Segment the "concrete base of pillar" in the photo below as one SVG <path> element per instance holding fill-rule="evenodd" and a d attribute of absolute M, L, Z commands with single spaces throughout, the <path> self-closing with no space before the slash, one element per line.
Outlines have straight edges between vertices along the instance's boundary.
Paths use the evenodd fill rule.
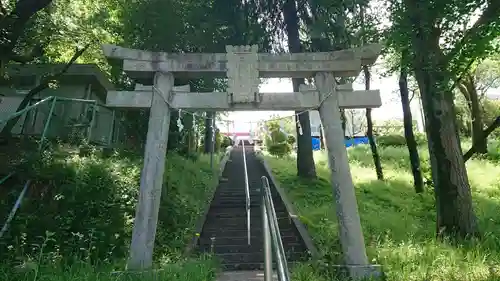
<path fill-rule="evenodd" d="M 370 278 L 376 278 L 377 280 L 381 280 L 378 278 L 383 278 L 383 274 L 382 267 L 379 265 L 367 265 L 363 266 L 346 266 L 347 269 L 350 277 L 354 279 L 353 280 L 366 278 L 366 279 L 370 280 Z"/>
<path fill-rule="evenodd" d="M 353 280 L 384 280 L 384 276 L 381 265 L 333 265 L 332 267 L 338 268 L 338 275 L 344 278 L 350 278 Z"/>

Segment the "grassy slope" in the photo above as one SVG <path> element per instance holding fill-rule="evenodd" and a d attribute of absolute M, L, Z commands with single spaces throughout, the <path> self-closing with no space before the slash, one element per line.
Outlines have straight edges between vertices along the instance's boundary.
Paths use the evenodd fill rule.
<path fill-rule="evenodd" d="M 119 155 L 106 159 L 95 156 L 83 157 L 73 155 L 69 157 L 54 156 L 33 165 L 34 169 L 27 169 L 23 176 L 37 179 L 13 222 L 9 231 L 0 241 L 3 261 L 11 260 L 11 266 L 0 267 L 0 280 L 99 280 L 134 280 L 126 276 L 109 276 L 110 271 L 123 269 L 123 257 L 127 256 L 137 195 L 141 166 L 141 161 L 135 156 Z M 214 275 L 213 262 L 209 259 L 183 261 L 181 254 L 186 242 L 192 237 L 196 220 L 209 202 L 210 195 L 216 187 L 216 180 L 210 168 L 209 158 L 204 156 L 196 161 L 187 160 L 175 154 L 168 154 L 165 181 L 160 210 L 155 251 L 158 266 L 165 270 L 161 274 L 167 281 L 177 275 L 182 280 L 210 280 Z M 15 187 L 9 196 L 2 196 L 1 218 L 5 217 L 19 191 Z M 93 266 L 98 259 L 103 265 Z M 218 165 L 218 156 L 214 163 Z"/>
<path fill-rule="evenodd" d="M 455 280 L 466 281 L 500 280 L 500 274 L 491 272 L 500 270 L 500 240 L 497 235 L 500 229 L 500 165 L 491 160 L 469 160 L 468 165 L 468 174 L 472 185 L 475 208 L 484 237 L 481 241 L 474 241 L 456 246 L 435 240 L 435 211 L 432 190 L 427 190 L 425 195 L 418 195 L 413 191 L 407 149 L 391 147 L 381 149 L 381 153 L 386 182 L 377 182 L 368 146 L 360 146 L 349 150 L 351 165 L 368 254 L 371 262 L 383 265 L 388 280 L 400 281 L 405 280 L 443 280 L 450 281 Z M 291 161 L 265 156 L 275 175 L 289 195 L 297 208 L 302 221 L 306 224 L 319 250 L 327 256 L 327 260 L 339 260 L 338 236 L 336 218 L 333 206 L 331 188 L 328 181 L 329 174 L 326 157 L 321 153 L 317 153 L 315 157 L 319 179 L 312 184 L 297 179 L 295 165 Z M 315 263 L 299 267 L 295 271 L 295 280 L 331 280 L 329 271 L 320 269 Z M 500 150 L 498 146 L 493 146 L 490 158 L 499 159 Z M 429 153 L 421 148 L 421 155 L 425 164 Z"/>

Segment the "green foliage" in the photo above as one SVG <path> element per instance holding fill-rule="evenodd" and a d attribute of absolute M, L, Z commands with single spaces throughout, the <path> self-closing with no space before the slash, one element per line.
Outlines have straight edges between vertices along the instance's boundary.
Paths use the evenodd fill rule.
<path fill-rule="evenodd" d="M 268 121 L 266 125 L 267 127 L 267 134 L 265 137 L 265 145 L 267 149 L 270 154 L 278 157 L 283 157 L 290 154 L 292 150 L 292 145 L 295 141 L 295 138 L 291 135 L 287 135 L 282 129 L 278 120 L 274 120 L 272 121 Z"/>
<path fill-rule="evenodd" d="M 435 235 L 436 215 L 433 211 L 435 203 L 433 189 L 429 188 L 424 194 L 415 194 L 413 186 L 409 158 L 407 149 L 402 147 L 381 147 L 379 151 L 387 181 L 377 181 L 369 146 L 363 145 L 348 150 L 351 169 L 356 188 L 356 195 L 367 248 L 367 253 L 371 263 L 382 265 L 387 281 L 412 280 L 422 280 L 437 281 L 446 280 L 489 281 L 499 280 L 498 269 L 500 254 L 498 239 L 493 235 L 499 231 L 499 225 L 495 222 L 499 220 L 498 205 L 500 198 L 500 167 L 498 163 L 483 159 L 470 159 L 467 165 L 479 224 L 484 233 L 481 240 L 474 239 L 464 242 L 438 241 Z M 336 278 L 337 274 L 336 269 L 327 265 L 341 263 L 343 259 L 338 236 L 338 225 L 335 210 L 332 206 L 333 198 L 326 155 L 322 151 L 315 154 L 318 174 L 318 180 L 304 180 L 297 177 L 295 165 L 286 159 L 265 157 L 276 177 L 297 209 L 299 218 L 307 227 L 318 250 L 323 258 L 316 262 L 309 262 L 297 265 L 292 270 L 293 280 L 307 281 L 345 280 Z M 424 145 L 419 150 L 422 162 L 422 169 L 429 169 L 428 151 Z M 492 154 L 498 149 L 498 145 L 489 144 Z"/>
<path fill-rule="evenodd" d="M 223 139 L 223 135 L 219 132 L 221 131 L 217 129 L 216 131 L 215 140 L 215 151 L 213 152 L 219 152 L 222 146 Z"/>
<path fill-rule="evenodd" d="M 286 156 L 290 154 L 292 150 L 291 145 L 287 143 L 280 143 L 276 144 L 272 144 L 267 147 L 268 152 L 272 155 L 278 157 L 282 157 Z"/>
<path fill-rule="evenodd" d="M 19 193 L 20 185 L 27 179 L 34 179 L 28 193 L 9 230 L 2 239 L 0 254 L 4 264 L 10 264 L 18 259 L 40 255 L 40 247 L 34 246 L 44 244 L 44 256 L 55 263 L 69 262 L 73 259 L 90 259 L 94 261 L 112 261 L 127 256 L 138 193 L 139 178 L 142 164 L 139 157 L 120 153 L 106 159 L 101 158 L 93 154 L 87 157 L 68 155 L 65 151 L 56 150 L 28 163 L 17 173 L 18 185 L 11 183 L 11 188 L 2 188 L 0 217 L 5 218 Z M 161 201 L 155 251 L 155 257 L 167 256 L 176 259 L 193 232 L 195 222 L 207 203 L 207 199 L 216 186 L 208 159 L 202 158 L 195 162 L 186 160 L 178 155 L 171 153 L 167 155 L 165 181 Z"/>
<path fill-rule="evenodd" d="M 222 141 L 221 143 L 221 147 L 223 150 L 223 151 L 228 147 L 232 145 L 232 139 L 230 137 L 226 136 L 224 136 Z"/>

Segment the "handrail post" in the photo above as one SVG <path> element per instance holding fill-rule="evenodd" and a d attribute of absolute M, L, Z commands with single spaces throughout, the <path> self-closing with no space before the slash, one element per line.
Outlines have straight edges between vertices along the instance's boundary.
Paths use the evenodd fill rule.
<path fill-rule="evenodd" d="M 261 193 L 261 201 L 262 221 L 263 227 L 264 249 L 264 281 L 272 281 L 272 252 L 271 237 L 269 221 L 266 205 L 266 193 L 264 184 L 264 178 L 261 178 L 262 182 Z"/>
<path fill-rule="evenodd" d="M 113 143 L 114 129 L 116 120 L 114 119 L 116 118 L 115 114 L 115 110 L 112 110 L 112 118 L 110 132 L 109 131 L 108 139 L 107 143 L 108 147 L 111 147 Z"/>
<path fill-rule="evenodd" d="M 38 150 L 41 151 L 45 137 L 46 134 L 48 130 L 55 106 L 57 101 L 57 97 L 53 97 L 53 99 L 48 115 L 44 128 L 43 132 L 42 133 Z"/>
<path fill-rule="evenodd" d="M 250 207 L 250 196 L 248 178 L 245 149 L 244 141 L 242 139 L 242 148 L 244 167 L 244 173 L 245 187 L 246 203 L 247 223 L 247 241 L 248 245 L 251 245 L 250 230 L 251 225 L 250 218 L 251 220 Z"/>
<path fill-rule="evenodd" d="M 91 141 L 92 131 L 95 121 L 97 106 L 98 104 L 96 99 L 92 107 L 92 114 L 88 130 L 87 143 L 91 144 L 90 143 Z"/>

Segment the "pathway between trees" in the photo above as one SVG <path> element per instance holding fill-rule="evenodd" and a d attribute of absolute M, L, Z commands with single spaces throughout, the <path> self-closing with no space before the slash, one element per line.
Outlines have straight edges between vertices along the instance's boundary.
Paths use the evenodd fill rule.
<path fill-rule="evenodd" d="M 220 182 L 215 194 L 205 221 L 198 245 L 198 250 L 202 252 L 213 253 L 220 259 L 222 267 L 225 272 L 220 276 L 220 281 L 247 280 L 263 280 L 262 272 L 264 264 L 262 214 L 260 207 L 261 195 L 260 196 L 261 177 L 267 175 L 261 162 L 257 159 L 252 146 L 246 146 L 245 151 L 239 146 L 233 149 L 228 162 L 223 173 L 224 180 Z M 303 240 L 292 221 L 286 208 L 274 186 L 270 186 L 283 244 L 289 263 L 302 260 L 308 256 L 306 247 Z M 243 152 L 245 154 L 251 203 L 250 208 L 250 231 L 248 231 L 247 224 L 244 161 Z M 250 245 L 248 245 L 248 232 L 250 234 Z"/>

